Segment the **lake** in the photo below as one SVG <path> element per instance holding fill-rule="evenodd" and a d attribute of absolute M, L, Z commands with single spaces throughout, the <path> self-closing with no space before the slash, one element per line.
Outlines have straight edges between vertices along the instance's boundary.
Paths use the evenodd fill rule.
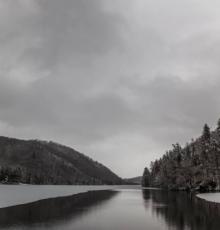
<path fill-rule="evenodd" d="M 175 192 L 150 189 L 128 188 L 113 187 L 111 191 L 109 186 L 109 189 L 93 191 L 73 195 L 64 197 L 51 198 L 24 204 L 0 208 L 0 229 L 15 230 L 44 230 L 48 229 L 55 230 L 131 230 L 220 230 L 220 205 L 204 201 L 184 192 Z M 0 200 L 1 198 L 1 190 L 0 192 Z"/>

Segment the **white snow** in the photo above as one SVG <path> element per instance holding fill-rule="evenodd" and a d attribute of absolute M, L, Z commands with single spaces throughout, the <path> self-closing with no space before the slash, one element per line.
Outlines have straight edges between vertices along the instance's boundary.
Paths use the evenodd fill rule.
<path fill-rule="evenodd" d="M 197 194 L 197 198 L 198 197 L 207 201 L 211 202 L 220 203 L 220 194 L 219 192 L 217 193 L 207 193 Z"/>
<path fill-rule="evenodd" d="M 115 189 L 117 190 L 121 188 L 128 188 L 124 186 L 87 186 L 65 185 L 0 185 L 0 208 L 11 206 L 28 203 L 44 199 L 57 197 L 66 196 L 72 195 L 89 191 L 96 190 L 110 190 Z"/>

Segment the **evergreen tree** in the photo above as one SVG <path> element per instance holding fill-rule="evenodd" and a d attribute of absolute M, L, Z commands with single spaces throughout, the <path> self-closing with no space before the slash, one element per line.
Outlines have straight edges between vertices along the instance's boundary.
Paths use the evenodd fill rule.
<path fill-rule="evenodd" d="M 217 123 L 217 131 L 220 132 L 220 118 Z"/>
<path fill-rule="evenodd" d="M 205 123 L 203 130 L 203 132 L 202 137 L 204 141 L 209 141 L 210 139 L 210 129 L 208 125 L 206 124 Z"/>
<path fill-rule="evenodd" d="M 216 189 L 220 189 L 220 135 L 216 135 L 216 131 L 211 133 L 209 126 L 205 123 L 203 130 L 202 136 L 196 140 L 192 140 L 190 144 L 186 144 L 186 146 L 182 148 L 178 143 L 173 145 L 173 148 L 165 153 L 161 158 L 151 163 L 150 173 L 146 168 L 143 175 L 143 185 L 150 182 L 150 186 L 154 186 L 159 187 L 177 190 L 191 190 L 208 191 Z M 217 130 L 220 134 L 220 121 L 219 119 Z"/>
<path fill-rule="evenodd" d="M 150 186 L 150 172 L 147 167 L 146 169 L 145 167 L 142 179 L 142 186 L 146 187 Z"/>

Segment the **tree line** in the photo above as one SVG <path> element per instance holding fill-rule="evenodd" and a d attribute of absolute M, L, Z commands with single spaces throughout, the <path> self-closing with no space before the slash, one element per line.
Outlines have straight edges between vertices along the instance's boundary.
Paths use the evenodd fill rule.
<path fill-rule="evenodd" d="M 145 168 L 142 181 L 142 186 L 152 186 L 175 190 L 198 190 L 202 191 L 213 190 L 220 190 L 220 119 L 217 124 L 217 128 L 210 132 L 210 127 L 206 124 L 204 125 L 202 135 L 198 139 L 194 140 L 193 139 L 183 147 L 178 143 L 172 145 L 172 149 L 167 151 L 160 159 L 151 162 L 150 169 Z"/>

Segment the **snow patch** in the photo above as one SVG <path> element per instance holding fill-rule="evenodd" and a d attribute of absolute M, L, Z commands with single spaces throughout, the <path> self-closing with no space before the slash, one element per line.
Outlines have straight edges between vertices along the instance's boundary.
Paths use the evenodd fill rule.
<path fill-rule="evenodd" d="M 89 191 L 100 190 L 108 190 L 117 189 L 120 187 L 118 186 L 88 186 L 66 185 L 28 185 L 22 184 L 24 185 L 0 185 L 0 208 L 1 208 L 18 205 L 32 202 L 44 199 L 53 198 L 57 197 L 68 196 Z"/>
<path fill-rule="evenodd" d="M 207 193 L 197 194 L 197 198 L 198 197 L 207 201 L 211 202 L 220 203 L 220 194 L 219 192 L 217 193 Z"/>

